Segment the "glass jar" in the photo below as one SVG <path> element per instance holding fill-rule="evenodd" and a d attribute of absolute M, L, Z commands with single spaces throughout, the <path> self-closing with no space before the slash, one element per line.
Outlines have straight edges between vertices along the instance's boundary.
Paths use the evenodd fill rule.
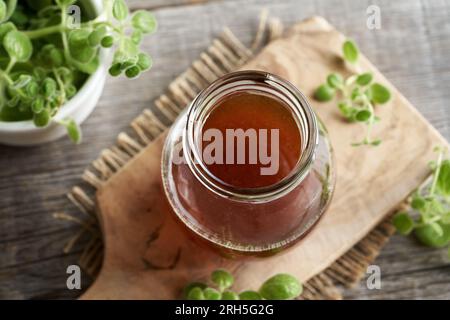
<path fill-rule="evenodd" d="M 193 237 L 226 255 L 248 255 L 261 256 L 274 254 L 292 245 L 305 236 L 319 220 L 330 202 L 334 187 L 335 179 L 332 152 L 325 128 L 315 115 L 306 99 L 295 86 L 275 75 L 257 71 L 243 71 L 229 74 L 217 80 L 199 94 L 185 111 L 179 116 L 168 134 L 162 156 L 162 183 L 165 194 L 176 218 Z M 284 177 L 275 183 L 265 186 L 253 188 L 231 185 L 216 177 L 209 169 L 201 155 L 203 126 L 216 107 L 225 99 L 241 93 L 260 94 L 276 99 L 285 106 L 296 123 L 301 137 L 299 158 L 292 170 Z M 261 114 L 266 111 L 261 107 Z"/>

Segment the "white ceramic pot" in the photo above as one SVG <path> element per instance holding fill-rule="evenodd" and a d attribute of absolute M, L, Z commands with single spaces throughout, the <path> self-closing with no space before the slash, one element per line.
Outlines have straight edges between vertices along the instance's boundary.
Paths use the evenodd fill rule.
<path fill-rule="evenodd" d="M 100 65 L 96 72 L 90 76 L 74 97 L 62 106 L 54 118 L 56 120 L 62 120 L 68 118 L 72 118 L 80 125 L 92 112 L 97 104 L 103 90 L 107 73 L 107 51 L 102 49 L 100 52 Z M 47 127 L 41 128 L 36 128 L 33 121 L 26 121 L 8 122 L 0 121 L 0 143 L 3 144 L 17 146 L 29 146 L 41 144 L 55 140 L 63 136 L 67 135 L 65 128 L 53 121 Z M 97 14 L 101 13 L 102 7 L 102 0 L 90 0 Z"/>

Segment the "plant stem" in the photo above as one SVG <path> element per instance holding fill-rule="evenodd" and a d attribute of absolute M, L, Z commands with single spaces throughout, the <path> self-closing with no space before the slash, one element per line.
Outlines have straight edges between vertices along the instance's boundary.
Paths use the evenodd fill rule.
<path fill-rule="evenodd" d="M 60 96 L 61 101 L 60 105 L 64 104 L 66 102 L 66 98 L 65 87 L 63 82 L 60 77 L 58 73 L 55 69 L 53 69 L 53 73 L 57 82 L 61 93 Z"/>
<path fill-rule="evenodd" d="M 35 30 L 26 31 L 22 32 L 28 37 L 31 39 L 34 39 L 46 36 L 54 33 L 61 32 L 62 29 L 64 29 L 62 25 L 60 24 L 58 25 L 56 25 L 43 28 Z"/>
<path fill-rule="evenodd" d="M 422 223 L 420 223 L 416 224 L 416 228 L 419 227 L 423 227 L 429 225 L 429 224 L 437 222 L 441 220 L 442 218 L 439 216 L 435 216 L 431 218 L 426 220 L 426 222 Z"/>
<path fill-rule="evenodd" d="M 9 76 L 6 72 L 0 69 L 0 77 L 1 77 L 6 80 L 6 82 L 10 85 L 14 84 L 13 83 L 12 79 Z"/>
<path fill-rule="evenodd" d="M 368 99 L 366 99 L 366 104 L 368 109 L 371 113 L 371 116 L 368 123 L 368 127 L 365 140 L 369 145 L 371 142 L 371 136 L 373 125 L 375 121 L 375 118 L 374 109 L 372 105 Z"/>
<path fill-rule="evenodd" d="M 67 8 L 65 6 L 62 10 L 61 22 L 60 24 L 47 27 L 34 30 L 24 31 L 22 32 L 31 39 L 40 38 L 52 34 L 60 32 L 65 32 L 72 29 L 67 27 L 67 16 L 66 12 Z M 101 14 L 93 20 L 81 23 L 79 28 L 88 27 L 92 27 L 98 23 L 104 23 L 108 24 L 111 28 L 115 28 L 112 24 L 106 21 L 103 21 L 104 16 L 105 15 Z"/>
<path fill-rule="evenodd" d="M 17 61 L 13 58 L 11 58 L 6 69 L 5 68 L 5 73 L 8 74 L 9 74 L 12 69 L 14 66 L 16 62 Z"/>
<path fill-rule="evenodd" d="M 443 150 L 441 149 L 439 149 L 439 153 L 438 158 L 436 163 L 436 167 L 433 178 L 433 181 L 430 189 L 429 196 L 433 196 L 435 192 L 439 176 L 440 173 L 443 155 Z"/>
<path fill-rule="evenodd" d="M 65 27 L 67 22 L 67 17 L 66 12 L 67 8 L 64 6 L 62 7 L 61 8 L 61 22 L 59 26 L 60 27 L 59 31 L 61 35 L 63 44 L 65 58 L 68 62 L 73 60 L 70 54 L 70 51 Z"/>

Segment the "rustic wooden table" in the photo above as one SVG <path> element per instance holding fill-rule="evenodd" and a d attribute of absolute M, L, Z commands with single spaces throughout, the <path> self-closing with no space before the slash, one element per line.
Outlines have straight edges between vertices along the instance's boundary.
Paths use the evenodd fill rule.
<path fill-rule="evenodd" d="M 257 28 L 259 11 L 267 6 L 272 16 L 279 17 L 286 26 L 312 15 L 322 15 L 339 29 L 356 40 L 363 51 L 418 109 L 446 138 L 450 140 L 450 89 L 450 3 L 444 0 L 412 1 L 374 1 L 381 9 L 381 30 L 369 30 L 366 26 L 366 9 L 373 1 L 341 0 L 241 0 L 221 1 L 165 0 L 129 0 L 131 8 L 153 8 L 159 21 L 159 32 L 146 41 L 145 47 L 153 56 L 155 63 L 154 69 L 137 80 L 109 79 L 101 99 L 94 113 L 83 126 L 84 143 L 74 147 L 66 138 L 41 147 L 25 148 L 0 147 L 0 298 L 75 298 L 81 291 L 69 291 L 66 287 L 66 267 L 76 262 L 81 247 L 68 255 L 62 254 L 62 247 L 76 227 L 69 223 L 53 219 L 52 214 L 56 212 L 70 212 L 75 210 L 65 198 L 65 193 L 79 180 L 83 169 L 99 154 L 100 150 L 113 144 L 116 136 L 144 108 L 149 106 L 155 97 L 206 48 L 224 26 L 229 26 L 244 43 L 250 43 Z M 380 266 L 382 274 L 382 290 L 367 290 L 364 280 L 357 288 L 344 289 L 344 297 L 351 299 L 364 299 L 423 298 L 450 299 L 450 266 L 446 250 L 433 250 L 420 246 L 414 239 L 394 236 L 375 263 Z M 91 280 L 83 277 L 82 287 L 86 290 Z"/>

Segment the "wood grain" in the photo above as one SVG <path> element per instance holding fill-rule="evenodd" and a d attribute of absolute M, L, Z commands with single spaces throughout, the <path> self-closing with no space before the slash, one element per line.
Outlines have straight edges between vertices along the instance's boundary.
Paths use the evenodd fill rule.
<path fill-rule="evenodd" d="M 449 110 L 450 52 L 450 4 L 445 1 L 376 1 L 382 12 L 382 30 L 367 30 L 365 10 L 372 2 L 355 0 L 340 1 L 336 0 L 305 1 L 233 0 L 208 4 L 167 8 L 155 11 L 159 24 L 159 32 L 145 41 L 145 48 L 154 56 L 155 68 L 137 80 L 109 79 L 101 100 L 94 113 L 83 126 L 85 143 L 75 147 L 65 139 L 41 147 L 23 148 L 0 147 L 0 298 L 24 298 L 43 297 L 66 298 L 78 296 L 80 291 L 70 291 L 65 288 L 65 269 L 69 263 L 76 263 L 76 255 L 63 256 L 61 252 L 64 244 L 62 239 L 76 231 L 76 226 L 53 219 L 52 214 L 60 211 L 77 212 L 63 196 L 71 186 L 79 182 L 82 171 L 99 153 L 102 148 L 112 145 L 118 132 L 125 129 L 130 121 L 152 102 L 177 75 L 185 69 L 209 44 L 226 24 L 245 42 L 250 43 L 257 28 L 259 11 L 268 6 L 272 15 L 280 17 L 286 26 L 314 14 L 323 15 L 340 30 L 354 38 L 367 56 L 380 70 L 446 138 L 450 140 L 450 114 Z M 368 290 L 365 286 L 344 292 L 348 298 L 450 298 L 450 281 L 446 251 L 423 248 L 412 239 L 395 236 L 376 263 L 382 267 L 384 290 Z M 139 5 L 150 6 L 156 1 L 140 1 Z M 402 270 L 410 271 L 407 281 L 401 276 Z M 82 286 L 86 290 L 90 280 L 84 279 Z"/>

